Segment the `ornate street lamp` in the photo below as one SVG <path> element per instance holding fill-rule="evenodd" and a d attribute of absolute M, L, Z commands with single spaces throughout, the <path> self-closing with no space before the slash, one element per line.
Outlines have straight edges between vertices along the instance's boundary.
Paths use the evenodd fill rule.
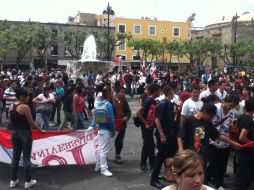
<path fill-rule="evenodd" d="M 110 24 L 109 26 L 110 22 L 110 15 L 112 15 L 113 17 L 114 13 L 114 12 L 112 8 L 109 4 L 108 2 L 108 5 L 106 9 L 106 10 L 103 11 L 104 16 L 106 13 L 107 15 L 107 60 L 110 61 L 110 41 L 109 43 L 110 37 L 110 32 L 109 28 Z"/>
<path fill-rule="evenodd" d="M 234 25 L 234 36 L 233 41 L 236 45 L 237 39 L 237 21 L 240 16 L 237 15 L 237 12 L 235 16 L 233 16 L 232 21 L 232 22 Z M 237 66 L 237 58 L 234 54 L 233 61 L 233 66 Z"/>

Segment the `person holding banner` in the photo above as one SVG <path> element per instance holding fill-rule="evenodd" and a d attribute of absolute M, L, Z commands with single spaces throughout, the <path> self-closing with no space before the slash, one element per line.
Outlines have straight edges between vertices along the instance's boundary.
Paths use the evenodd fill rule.
<path fill-rule="evenodd" d="M 51 115 L 53 111 L 53 104 L 55 104 L 55 100 L 54 96 L 51 92 L 51 90 L 52 90 L 50 86 L 45 86 L 43 89 L 43 93 L 39 94 L 38 96 L 34 98 L 32 102 L 36 104 L 36 123 L 38 123 L 43 130 L 48 131 L 49 129 L 49 123 Z"/>
<path fill-rule="evenodd" d="M 30 159 L 32 147 L 32 136 L 31 127 L 40 131 L 41 130 L 35 123 L 32 117 L 30 109 L 27 104 L 29 97 L 27 91 L 21 88 L 18 88 L 15 90 L 17 101 L 12 104 L 10 108 L 10 118 L 12 134 L 13 156 L 11 164 L 11 176 L 10 187 L 12 188 L 17 186 L 19 182 L 17 175 L 20 158 L 23 152 L 23 164 L 25 175 L 25 183 L 24 187 L 29 188 L 35 185 L 37 181 L 31 178 L 31 170 Z"/>

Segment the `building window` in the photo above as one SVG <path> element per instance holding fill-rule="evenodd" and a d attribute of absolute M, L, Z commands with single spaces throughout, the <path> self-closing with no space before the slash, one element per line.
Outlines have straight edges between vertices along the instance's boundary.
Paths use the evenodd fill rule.
<path fill-rule="evenodd" d="M 125 43 L 120 43 L 119 47 L 118 45 L 118 50 L 121 51 L 125 51 L 126 49 L 126 43 L 124 42 Z"/>
<path fill-rule="evenodd" d="M 118 29 L 119 33 L 126 33 L 126 25 L 120 24 L 119 26 L 118 24 Z"/>
<path fill-rule="evenodd" d="M 66 42 L 68 40 L 67 35 L 64 35 L 64 42 Z"/>
<path fill-rule="evenodd" d="M 117 57 L 120 57 L 121 56 L 121 60 L 126 60 L 126 56 L 125 55 L 117 55 Z"/>
<path fill-rule="evenodd" d="M 134 34 L 137 35 L 141 35 L 141 26 L 139 25 L 134 25 Z"/>
<path fill-rule="evenodd" d="M 148 34 L 151 36 L 156 36 L 156 27 L 154 26 L 149 26 L 148 30 Z"/>
<path fill-rule="evenodd" d="M 133 61 L 135 61 L 140 60 L 140 56 L 136 55 L 134 56 L 133 57 Z"/>
<path fill-rule="evenodd" d="M 56 29 L 53 29 L 52 31 L 55 35 L 56 37 L 58 33 L 58 31 Z"/>
<path fill-rule="evenodd" d="M 83 52 L 83 47 L 79 47 L 79 50 L 80 56 Z"/>
<path fill-rule="evenodd" d="M 138 51 L 139 49 L 137 46 L 133 46 L 133 50 Z"/>
<path fill-rule="evenodd" d="M 64 49 L 64 55 L 67 56 L 71 56 L 70 52 L 69 51 L 67 46 L 65 46 Z"/>
<path fill-rule="evenodd" d="M 58 55 L 58 45 L 53 45 L 51 48 L 51 55 L 55 55 L 54 56 Z"/>
<path fill-rule="evenodd" d="M 93 32 L 93 34 L 94 38 L 98 38 L 98 32 Z"/>
<path fill-rule="evenodd" d="M 173 30 L 173 37 L 180 37 L 180 28 L 178 27 L 174 27 Z"/>

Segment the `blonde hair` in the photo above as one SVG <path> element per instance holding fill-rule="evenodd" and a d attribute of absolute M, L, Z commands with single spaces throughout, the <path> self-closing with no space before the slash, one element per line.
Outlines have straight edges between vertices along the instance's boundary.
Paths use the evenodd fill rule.
<path fill-rule="evenodd" d="M 186 170 L 191 169 L 195 169 L 201 166 L 202 168 L 203 164 L 202 161 L 199 155 L 195 152 L 191 150 L 184 150 L 179 152 L 175 155 L 173 160 L 172 163 L 172 173 L 179 176 L 185 172 Z"/>

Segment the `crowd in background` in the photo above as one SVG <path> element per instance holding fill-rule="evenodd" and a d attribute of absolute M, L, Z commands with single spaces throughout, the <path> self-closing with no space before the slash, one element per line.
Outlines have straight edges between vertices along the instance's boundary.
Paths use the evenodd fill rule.
<path fill-rule="evenodd" d="M 62 130 L 66 127 L 76 130 L 86 129 L 85 120 L 92 116 L 92 112 L 106 99 L 112 106 L 114 117 L 114 129 L 121 122 L 121 126 L 115 142 L 116 152 L 116 163 L 122 163 L 121 154 L 127 122 L 132 115 L 125 97 L 125 93 L 131 98 L 136 94 L 140 94 L 140 106 L 137 113 L 133 113 L 138 124 L 134 123 L 141 128 L 143 143 L 141 154 L 140 172 L 151 173 L 151 185 L 163 189 L 159 176 L 162 165 L 168 158 L 173 158 L 178 150 L 190 149 L 202 156 L 204 171 L 204 181 L 206 185 L 213 184 L 216 189 L 224 190 L 224 176 L 227 171 L 227 167 L 230 154 L 234 152 L 234 171 L 237 175 L 236 190 L 247 189 L 251 182 L 254 172 L 254 167 L 251 163 L 254 157 L 252 148 L 242 150 L 240 144 L 245 144 L 254 140 L 254 124 L 253 120 L 254 108 L 254 77 L 253 73 L 239 72 L 231 74 L 221 73 L 206 73 L 201 76 L 171 72 L 149 71 L 145 72 L 141 71 L 110 72 L 105 74 L 89 72 L 84 77 L 73 80 L 69 78 L 65 71 L 57 71 L 36 73 L 20 72 L 7 70 L 1 73 L 0 80 L 0 124 L 4 113 L 9 119 L 9 109 L 16 100 L 15 89 L 22 88 L 28 93 L 29 99 L 27 103 L 31 111 L 33 120 L 43 131 L 56 130 Z M 97 164 L 95 170 L 106 176 L 112 176 L 108 169 L 106 157 L 110 147 L 105 147 L 97 158 L 104 160 Z M 108 143 L 106 136 L 115 136 L 113 127 L 107 134 L 98 133 L 103 140 L 101 147 Z M 10 122 L 7 127 L 12 128 Z M 60 115 L 63 110 L 63 119 Z M 52 129 L 52 125 L 58 126 Z"/>

